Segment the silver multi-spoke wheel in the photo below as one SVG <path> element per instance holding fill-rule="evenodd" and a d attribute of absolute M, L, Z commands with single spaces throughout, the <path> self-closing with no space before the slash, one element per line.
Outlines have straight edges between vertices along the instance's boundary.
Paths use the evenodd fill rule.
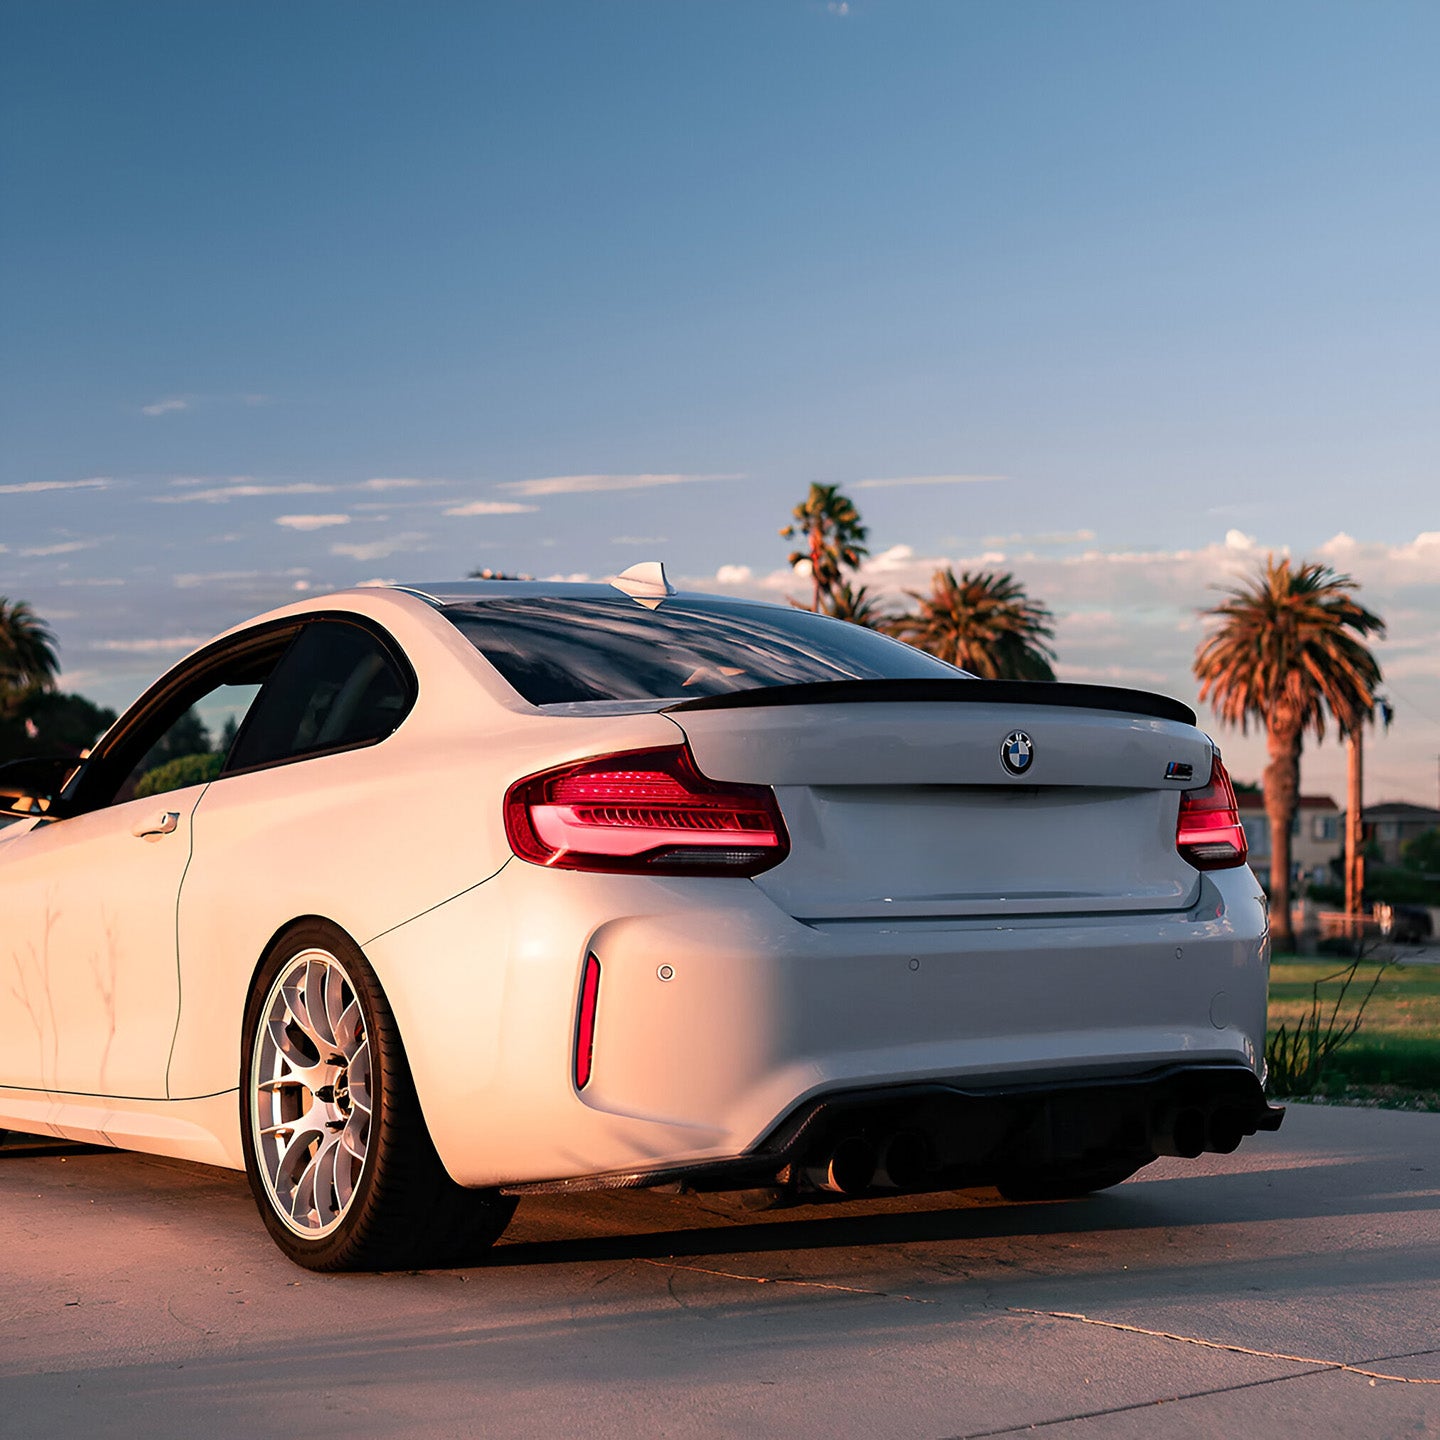
<path fill-rule="evenodd" d="M 493 1190 L 464 1189 L 448 1176 L 428 1132 L 394 1015 L 378 978 L 362 951 L 342 929 L 322 919 L 298 921 L 281 934 L 259 966 L 243 1017 L 240 1106 L 245 1164 L 251 1188 L 269 1233 L 289 1259 L 316 1271 L 406 1268 L 430 1264 L 465 1263 L 495 1242 L 516 1204 Z"/>
<path fill-rule="evenodd" d="M 357 1192 L 369 1153 L 373 1109 L 370 1040 L 355 985 L 336 955 L 314 947 L 293 956 L 275 979 L 266 998 L 251 1065 L 253 1133 L 262 1178 L 279 1219 L 297 1234 L 313 1240 L 325 1236 L 342 1222 Z"/>

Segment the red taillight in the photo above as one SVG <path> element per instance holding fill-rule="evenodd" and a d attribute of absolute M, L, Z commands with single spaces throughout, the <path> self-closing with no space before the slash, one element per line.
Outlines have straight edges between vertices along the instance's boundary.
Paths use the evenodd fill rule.
<path fill-rule="evenodd" d="M 699 773 L 684 746 L 611 755 L 568 765 L 521 780 L 509 789 L 505 803 L 506 834 L 517 857 L 553 868 L 625 873 L 754 875 L 779 863 L 789 851 L 788 837 L 773 792 L 766 786 L 715 783 Z"/>
<path fill-rule="evenodd" d="M 1234 789 L 1220 757 L 1215 754 L 1208 785 L 1182 793 L 1177 825 L 1176 844 L 1180 854 L 1197 869 L 1206 870 L 1235 867 L 1247 862 L 1247 842 L 1240 822 Z"/>
<path fill-rule="evenodd" d="M 600 976 L 600 964 L 594 953 L 588 953 L 586 959 L 581 988 L 574 1060 L 574 1076 L 576 1088 L 583 1090 L 590 1079 L 592 1068 L 596 1014 Z"/>

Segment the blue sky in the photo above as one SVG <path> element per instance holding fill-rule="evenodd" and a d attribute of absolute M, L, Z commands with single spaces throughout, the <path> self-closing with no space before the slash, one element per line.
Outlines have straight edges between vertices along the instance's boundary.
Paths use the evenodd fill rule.
<path fill-rule="evenodd" d="M 1399 708 L 1396 728 L 1373 748 L 1371 793 L 1432 799 L 1440 744 L 1440 8 L 1427 4 L 766 3 L 35 5 L 0 2 L 0 589 L 53 619 L 69 685 L 120 706 L 195 639 L 300 593 L 377 577 L 451 576 L 482 564 L 538 574 L 605 574 L 654 555 L 692 584 L 780 596 L 788 582 L 778 530 L 812 478 L 849 489 L 871 529 L 874 585 L 920 588 L 938 563 L 1011 569 L 1058 613 L 1061 675 L 1151 685 L 1194 700 L 1187 667 L 1212 590 L 1272 548 L 1325 559 L 1357 576 L 1392 628 L 1381 654 Z M 1339 792 L 1340 754 L 1333 742 L 1306 754 L 1305 788 Z M 1261 747 L 1217 731 L 1238 772 L 1259 775 Z"/>

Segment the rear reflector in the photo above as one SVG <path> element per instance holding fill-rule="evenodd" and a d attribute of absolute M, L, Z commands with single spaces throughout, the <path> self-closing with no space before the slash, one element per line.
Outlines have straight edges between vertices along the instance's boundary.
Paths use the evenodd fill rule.
<path fill-rule="evenodd" d="M 586 959 L 579 1004 L 574 1061 L 574 1079 L 577 1090 L 583 1090 L 588 1083 L 592 1069 L 595 1025 L 600 977 L 600 964 L 594 953 L 588 953 Z"/>
<path fill-rule="evenodd" d="M 1217 753 L 1213 759 L 1209 783 L 1203 787 L 1182 792 L 1177 827 L 1176 844 L 1180 855 L 1199 870 L 1208 870 L 1237 867 L 1247 861 L 1247 842 L 1240 822 L 1234 788 Z"/>
<path fill-rule="evenodd" d="M 603 756 L 527 777 L 511 787 L 505 801 L 505 826 L 511 847 L 518 857 L 547 867 L 616 873 L 711 874 L 754 875 L 779 863 L 788 852 L 789 842 L 774 794 L 768 787 L 713 782 L 699 773 L 685 746 Z"/>

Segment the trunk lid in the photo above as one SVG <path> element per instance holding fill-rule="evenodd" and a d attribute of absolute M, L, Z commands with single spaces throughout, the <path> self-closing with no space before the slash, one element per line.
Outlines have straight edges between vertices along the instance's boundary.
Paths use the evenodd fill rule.
<path fill-rule="evenodd" d="M 1207 782 L 1213 748 L 1186 708 L 1162 697 L 1104 687 L 968 681 L 911 683 L 864 682 L 748 691 L 681 703 L 665 712 L 684 732 L 700 771 L 713 779 L 774 786 L 793 846 L 785 862 L 753 881 L 789 913 L 805 920 L 996 918 L 1177 910 L 1192 902 L 1200 877 L 1174 846 L 1180 792 Z"/>

